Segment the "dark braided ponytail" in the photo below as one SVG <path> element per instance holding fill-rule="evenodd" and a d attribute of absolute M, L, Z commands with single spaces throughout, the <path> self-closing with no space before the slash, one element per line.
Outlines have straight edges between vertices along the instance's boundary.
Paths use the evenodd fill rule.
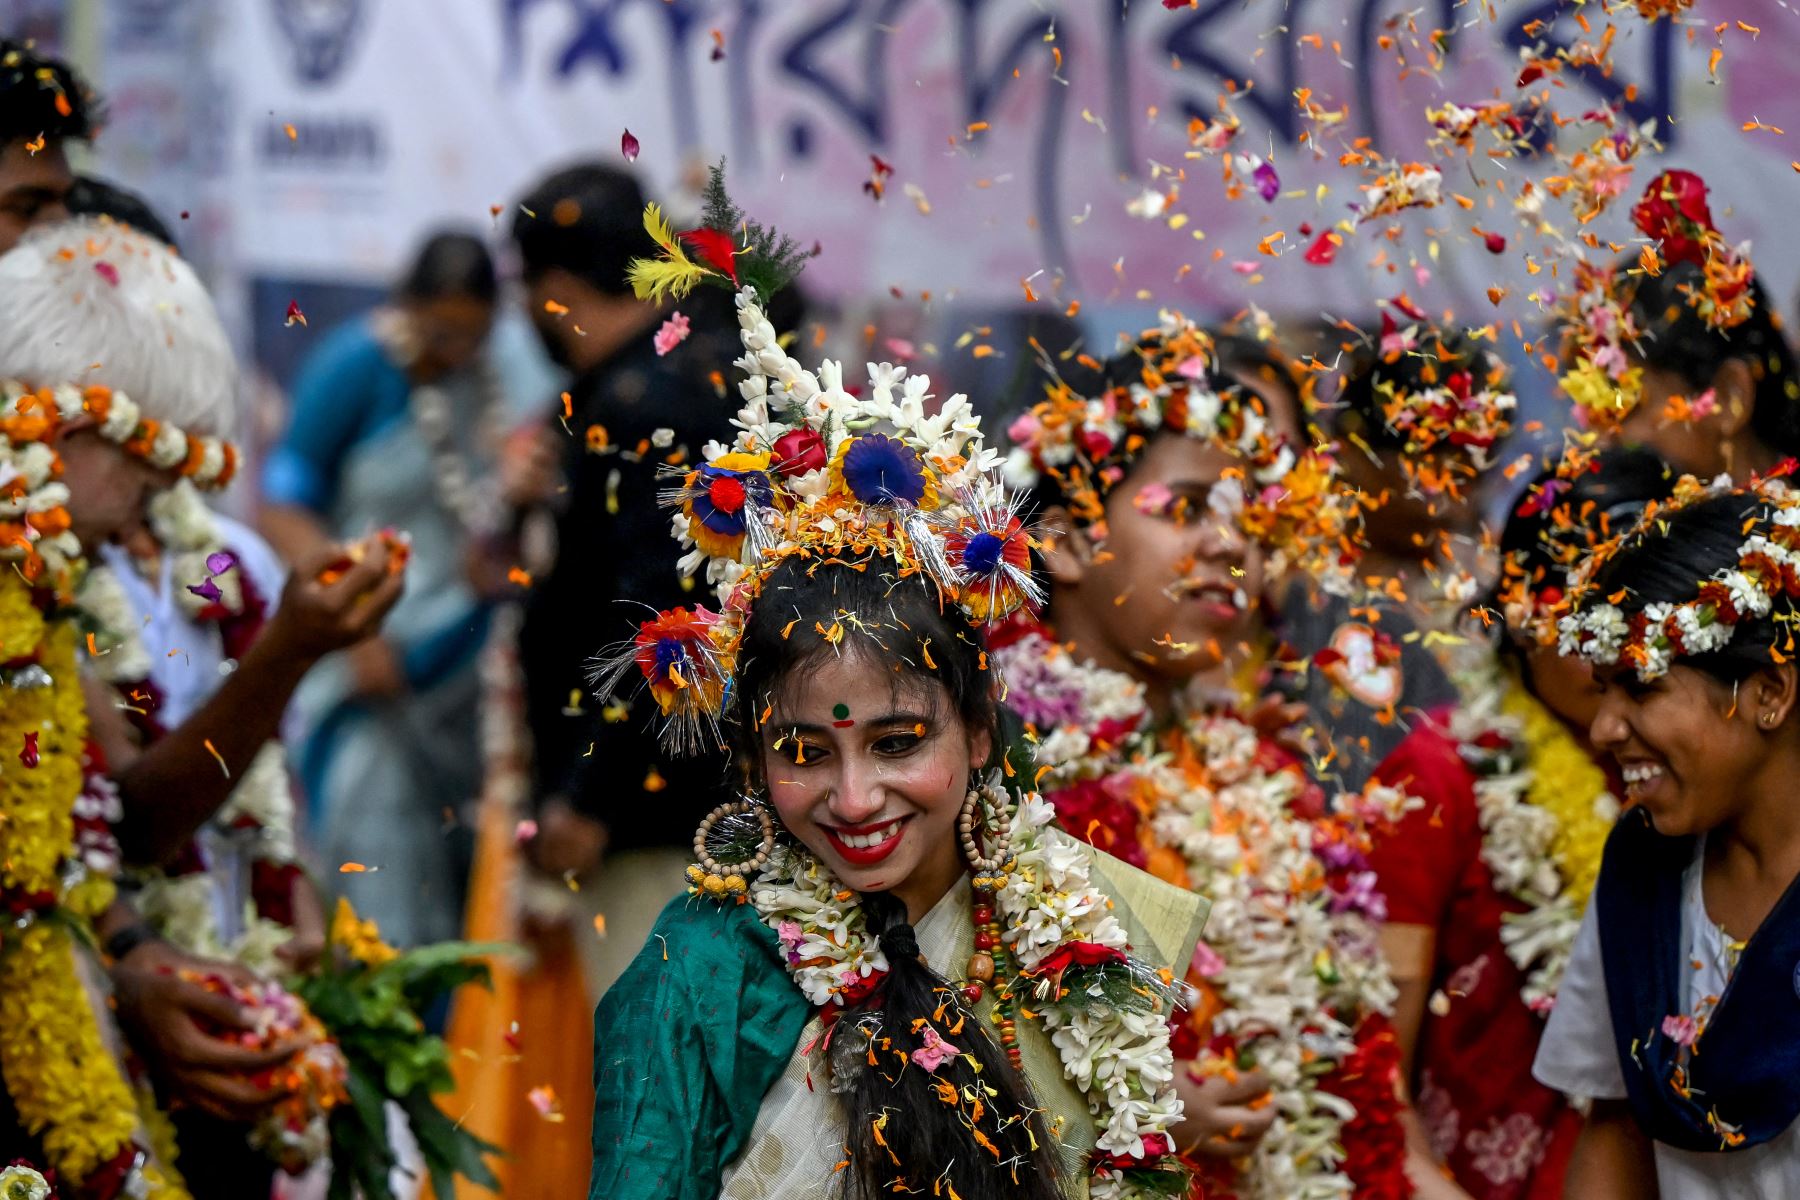
<path fill-rule="evenodd" d="M 1023 1075 L 1011 1065 L 977 1014 L 964 1007 L 955 989 L 925 964 L 902 904 L 887 892 L 861 896 L 870 931 L 877 933 L 890 970 L 883 986 L 861 1003 L 847 1006 L 833 1024 L 832 1085 L 844 1101 L 849 1165 L 845 1172 L 845 1200 L 882 1200 L 896 1194 L 932 1195 L 940 1183 L 967 1200 L 1060 1200 L 1060 1165 L 1043 1116 Z M 928 1073 L 910 1058 L 920 1047 L 943 1042 L 961 1051 Z"/>

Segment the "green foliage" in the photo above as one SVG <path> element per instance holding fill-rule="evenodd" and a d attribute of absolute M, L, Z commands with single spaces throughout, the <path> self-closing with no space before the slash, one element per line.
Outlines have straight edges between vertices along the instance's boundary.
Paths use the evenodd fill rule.
<path fill-rule="evenodd" d="M 397 1162 L 388 1144 L 386 1103 L 391 1100 L 403 1109 L 439 1197 L 453 1196 L 453 1177 L 460 1175 L 485 1188 L 498 1186 L 485 1157 L 501 1150 L 457 1126 L 431 1098 L 454 1089 L 449 1048 L 442 1039 L 427 1032 L 419 1014 L 464 983 L 489 984 L 489 970 L 479 957 L 508 952 L 505 946 L 457 942 L 423 947 L 373 967 L 338 954 L 317 974 L 300 980 L 295 988 L 341 1048 L 347 1060 L 350 1103 L 335 1108 L 330 1117 L 333 1175 L 329 1200 L 396 1200 L 387 1181 Z"/>
<path fill-rule="evenodd" d="M 704 212 L 703 225 L 727 233 L 740 248 L 735 261 L 740 283 L 753 288 L 762 304 L 766 305 L 774 295 L 791 284 L 817 250 L 804 248 L 793 238 L 749 219 L 731 199 L 725 185 L 725 159 L 721 160 L 710 169 L 709 181 L 703 193 Z"/>
<path fill-rule="evenodd" d="M 1190 1174 L 1184 1169 L 1165 1170 L 1131 1169 L 1122 1173 L 1129 1187 L 1144 1195 L 1175 1197 L 1184 1197 L 1188 1195 L 1191 1182 Z"/>

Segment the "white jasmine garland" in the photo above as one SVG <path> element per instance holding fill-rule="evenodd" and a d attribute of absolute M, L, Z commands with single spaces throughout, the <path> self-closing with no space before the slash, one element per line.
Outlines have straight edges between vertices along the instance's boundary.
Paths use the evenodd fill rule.
<path fill-rule="evenodd" d="M 1448 731 L 1477 775 L 1473 788 L 1482 835 L 1480 855 L 1498 891 L 1525 904 L 1525 911 L 1507 914 L 1499 931 L 1506 954 L 1526 979 L 1521 993 L 1528 1007 L 1542 1015 L 1553 1006 L 1580 924 L 1584 902 L 1570 896 L 1554 848 L 1561 829 L 1557 816 L 1530 801 L 1535 772 L 1521 749 L 1526 745 L 1524 720 L 1501 709 L 1509 683 L 1489 671 L 1461 686 L 1462 702 L 1450 717 Z M 1591 801 L 1593 815 L 1610 824 L 1620 809 L 1619 801 L 1604 787 Z"/>
<path fill-rule="evenodd" d="M 1022 1005 L 1041 1020 L 1069 1080 L 1085 1094 L 1098 1131 L 1097 1150 L 1122 1156 L 1147 1157 L 1145 1139 L 1160 1135 L 1169 1146 L 1169 1131 L 1182 1120 L 1183 1106 L 1174 1088 L 1167 1012 L 1119 1011 L 1091 996 L 1050 995 L 1047 980 Z M 1090 881 L 1087 851 L 1053 827 L 1053 808 L 1034 792 L 1020 800 L 1012 825 L 1013 869 L 994 899 L 1005 944 L 1027 974 L 1063 945 L 1081 941 L 1128 952 L 1127 939 L 1106 898 Z M 815 1007 L 841 1005 L 843 991 L 890 967 L 877 940 L 869 934 L 860 901 L 805 849 L 783 844 L 749 887 L 749 900 L 765 924 L 776 933 L 796 985 Z M 1131 1200 L 1143 1194 L 1120 1173 L 1101 1168 L 1091 1177 L 1089 1194 L 1099 1200 Z"/>

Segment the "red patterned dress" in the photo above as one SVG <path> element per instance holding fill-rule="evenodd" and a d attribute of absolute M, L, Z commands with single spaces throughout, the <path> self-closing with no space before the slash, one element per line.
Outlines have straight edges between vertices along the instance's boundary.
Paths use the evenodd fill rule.
<path fill-rule="evenodd" d="M 1370 858 L 1386 897 L 1389 924 L 1423 926 L 1436 935 L 1430 1001 L 1417 1041 L 1413 1085 L 1414 1102 L 1435 1151 L 1462 1188 L 1478 1200 L 1554 1200 L 1562 1195 L 1563 1176 L 1581 1122 L 1562 1096 L 1533 1080 L 1531 1070 L 1544 1022 L 1523 998 L 1528 978 L 1509 955 L 1501 936 L 1504 918 L 1528 907 L 1500 890 L 1483 855 L 1483 831 L 1476 795 L 1477 776 L 1441 720 L 1428 720 L 1419 725 L 1378 768 L 1376 777 L 1425 800 L 1425 806 L 1408 814 L 1390 837 L 1379 840 Z"/>

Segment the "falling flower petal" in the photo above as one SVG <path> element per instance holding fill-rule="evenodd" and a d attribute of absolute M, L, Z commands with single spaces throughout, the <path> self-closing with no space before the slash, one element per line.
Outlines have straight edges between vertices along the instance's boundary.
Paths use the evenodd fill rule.
<path fill-rule="evenodd" d="M 235 557 L 228 551 L 218 551 L 207 556 L 206 563 L 206 569 L 211 575 L 216 576 L 224 573 L 236 565 Z"/>
<path fill-rule="evenodd" d="M 1273 202 L 1279 194 L 1280 187 L 1279 177 L 1272 163 L 1264 161 L 1254 169 L 1253 176 L 1259 193 L 1265 201 Z"/>
<path fill-rule="evenodd" d="M 555 1092 L 554 1088 L 548 1085 L 541 1085 L 531 1089 L 528 1093 L 528 1100 L 539 1116 L 548 1121 L 560 1123 L 564 1118 L 560 1101 Z"/>
<path fill-rule="evenodd" d="M 117 268 L 111 263 L 103 260 L 94 263 L 94 271 L 109 284 L 114 287 L 118 287 L 121 282 Z"/>
<path fill-rule="evenodd" d="M 628 162 L 635 162 L 640 152 L 640 141 L 626 128 L 621 137 L 621 150 L 624 157 Z"/>
<path fill-rule="evenodd" d="M 1331 265 L 1335 260 L 1335 256 L 1342 239 L 1335 231 L 1327 230 L 1322 232 L 1304 254 L 1304 261 L 1314 265 Z"/>
<path fill-rule="evenodd" d="M 18 757 L 25 768 L 29 769 L 36 768 L 39 764 L 38 731 L 28 731 L 23 734 L 23 744 Z"/>
<path fill-rule="evenodd" d="M 303 327 L 307 325 L 307 320 L 297 301 L 290 301 L 287 310 L 284 324 L 287 328 L 299 324 Z"/>
<path fill-rule="evenodd" d="M 690 323 L 687 317 L 677 311 L 668 317 L 654 336 L 653 343 L 656 354 L 660 357 L 666 355 L 685 340 L 690 334 Z"/>
<path fill-rule="evenodd" d="M 1485 245 L 1489 252 L 1499 255 L 1505 251 L 1507 243 L 1505 236 L 1496 232 L 1489 232 L 1484 235 Z"/>
<path fill-rule="evenodd" d="M 222 599 L 222 592 L 212 580 L 208 579 L 197 585 L 188 585 L 187 590 L 191 593 L 211 603 L 219 603 Z"/>

